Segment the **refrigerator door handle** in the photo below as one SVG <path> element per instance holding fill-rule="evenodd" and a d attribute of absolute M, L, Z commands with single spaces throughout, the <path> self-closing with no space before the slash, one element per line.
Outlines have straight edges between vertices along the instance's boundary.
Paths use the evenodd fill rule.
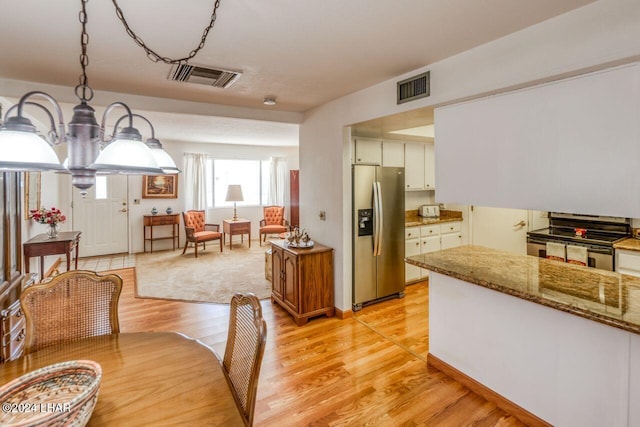
<path fill-rule="evenodd" d="M 373 222 L 374 220 L 373 228 L 373 256 L 378 256 L 379 244 L 378 240 L 379 236 L 378 230 L 379 218 L 379 210 L 378 193 L 377 182 L 373 182 Z"/>
<path fill-rule="evenodd" d="M 378 248 L 377 255 L 380 256 L 382 251 L 383 239 L 383 205 L 381 185 L 379 181 L 376 183 L 378 194 Z"/>

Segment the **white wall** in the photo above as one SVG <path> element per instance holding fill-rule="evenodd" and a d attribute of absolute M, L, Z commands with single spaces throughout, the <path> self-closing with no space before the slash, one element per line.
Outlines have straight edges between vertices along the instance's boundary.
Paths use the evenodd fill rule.
<path fill-rule="evenodd" d="M 301 128 L 300 152 L 301 186 L 301 221 L 318 240 L 335 249 L 336 306 L 341 309 L 349 309 L 351 305 L 351 286 L 349 224 L 350 180 L 348 158 L 349 139 L 344 137 L 344 127 L 359 122 L 423 107 L 441 105 L 468 98 L 566 76 L 619 61 L 629 61 L 640 57 L 640 2 L 633 0 L 600 0 L 584 7 L 528 28 L 503 38 L 328 103 L 306 113 Z M 397 81 L 426 70 L 431 70 L 431 96 L 397 106 L 395 94 Z M 316 219 L 318 209 L 327 209 L 327 223 L 322 223 Z M 600 208 L 594 203 L 594 214 Z"/>
<path fill-rule="evenodd" d="M 436 150 L 438 197 L 445 200 L 483 206 L 569 212 L 625 217 L 637 216 L 640 211 L 640 193 L 632 190 L 640 188 L 640 176 L 637 172 L 640 155 L 640 63 L 633 63 L 529 88 L 436 109 L 435 113 L 437 144 Z"/>
<path fill-rule="evenodd" d="M 434 272 L 430 272 L 429 319 L 429 353 L 443 361 L 553 425 L 562 426 L 637 426 L 637 404 L 638 392 L 637 353 L 638 335 L 555 309 L 541 305 Z"/>

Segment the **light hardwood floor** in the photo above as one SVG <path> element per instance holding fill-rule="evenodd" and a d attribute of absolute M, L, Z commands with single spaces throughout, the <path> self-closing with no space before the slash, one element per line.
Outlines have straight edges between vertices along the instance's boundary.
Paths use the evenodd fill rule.
<path fill-rule="evenodd" d="M 407 288 L 406 297 L 366 307 L 352 318 L 344 320 L 323 317 L 311 320 L 306 326 L 298 327 L 287 313 L 267 300 L 262 301 L 263 313 L 268 326 L 267 343 L 259 383 L 255 422 L 257 426 L 432 426 L 521 426 L 519 421 L 426 363 L 428 347 L 428 287 L 425 282 Z M 226 338 L 228 305 L 192 303 L 135 299 L 132 269 L 119 270 L 125 283 L 119 306 L 120 325 L 123 332 L 146 331 L 178 331 L 203 341 L 222 355 Z"/>

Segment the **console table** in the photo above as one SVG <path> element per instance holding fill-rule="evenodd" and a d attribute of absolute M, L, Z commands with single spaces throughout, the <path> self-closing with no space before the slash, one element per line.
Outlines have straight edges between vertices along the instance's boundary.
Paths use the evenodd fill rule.
<path fill-rule="evenodd" d="M 39 234 L 26 242 L 23 243 L 23 250 L 25 262 L 25 273 L 29 274 L 29 258 L 38 256 L 40 259 L 40 278 L 42 279 L 44 272 L 44 256 L 59 254 L 66 254 L 67 270 L 70 271 L 70 256 L 71 252 L 75 247 L 75 269 L 77 269 L 78 263 L 78 248 L 81 231 L 71 231 L 69 232 L 60 232 L 55 238 L 51 239 L 45 234 Z"/>
<path fill-rule="evenodd" d="M 143 218 L 143 252 L 146 252 L 146 244 L 148 240 L 150 243 L 150 252 L 153 253 L 153 241 L 171 239 L 174 251 L 176 248 L 176 240 L 179 248 L 179 226 L 180 222 L 179 218 L 179 214 L 162 214 L 160 215 L 144 215 Z M 171 236 L 154 237 L 154 231 L 153 233 L 154 226 L 171 226 Z M 147 237 L 147 226 L 149 229 L 149 237 Z"/>
<path fill-rule="evenodd" d="M 246 219 L 239 219 L 237 220 L 223 220 L 223 245 L 226 238 L 226 236 L 229 235 L 229 245 L 230 251 L 232 248 L 232 237 L 235 233 L 235 235 L 241 235 L 241 243 L 243 243 L 244 234 L 248 234 L 249 249 L 251 245 L 251 221 Z"/>

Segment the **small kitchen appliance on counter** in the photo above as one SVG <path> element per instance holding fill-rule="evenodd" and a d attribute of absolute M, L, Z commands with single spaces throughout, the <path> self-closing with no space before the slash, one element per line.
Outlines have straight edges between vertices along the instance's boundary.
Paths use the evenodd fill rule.
<path fill-rule="evenodd" d="M 439 218 L 440 216 L 440 210 L 439 205 L 435 204 L 437 205 L 423 205 L 419 207 L 418 211 L 418 215 L 422 217 L 429 218 Z"/>

